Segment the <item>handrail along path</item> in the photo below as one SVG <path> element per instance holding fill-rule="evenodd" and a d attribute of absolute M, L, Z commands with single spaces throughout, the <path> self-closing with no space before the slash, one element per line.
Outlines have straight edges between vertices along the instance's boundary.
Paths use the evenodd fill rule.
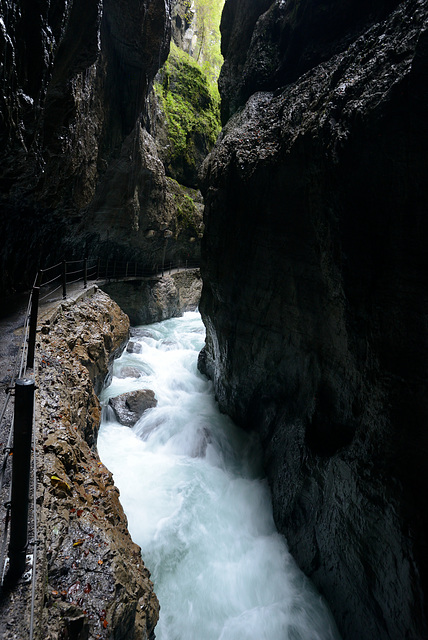
<path fill-rule="evenodd" d="M 21 326 L 14 362 L 9 362 L 8 371 L 1 384 L 6 395 L 0 405 L 0 433 L 2 450 L 0 454 L 0 637 L 4 637 L 1 624 L 9 625 L 7 621 L 8 608 L 18 595 L 29 603 L 30 609 L 28 639 L 33 640 L 34 635 L 35 597 L 37 574 L 37 475 L 36 430 L 34 426 L 34 368 L 38 313 L 40 308 L 54 310 L 69 295 L 80 297 L 89 291 L 88 284 L 105 284 L 105 282 L 161 279 L 164 275 L 199 267 L 199 261 L 192 260 L 163 263 L 149 268 L 136 262 L 93 259 L 84 258 L 80 260 L 64 261 L 38 271 L 25 308 L 20 314 Z M 24 460 L 31 458 L 30 469 L 17 468 L 17 464 L 28 466 L 28 462 L 23 462 L 16 446 L 14 455 L 14 441 L 26 440 L 29 451 L 24 453 Z M 10 535 L 12 529 L 15 538 L 22 538 L 17 550 Z M 15 505 L 13 499 L 15 493 Z"/>

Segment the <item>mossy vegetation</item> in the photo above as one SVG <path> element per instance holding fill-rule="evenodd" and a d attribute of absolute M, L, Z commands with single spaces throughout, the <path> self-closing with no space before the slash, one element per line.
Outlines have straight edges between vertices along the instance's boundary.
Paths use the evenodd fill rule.
<path fill-rule="evenodd" d="M 190 0 L 185 0 L 184 4 L 185 12 L 184 16 L 186 24 L 186 26 L 190 26 L 194 18 L 194 12 L 192 9 L 192 1 Z"/>
<path fill-rule="evenodd" d="M 216 86 L 210 82 L 200 66 L 192 57 L 171 43 L 171 48 L 169 58 L 160 72 L 155 83 L 155 90 L 161 108 L 165 116 L 169 146 L 165 159 L 165 166 L 168 174 L 183 183 L 193 186 L 198 166 L 204 157 L 212 148 L 220 131 L 219 93 Z"/>
<path fill-rule="evenodd" d="M 172 196 L 176 214 L 175 219 L 175 224 L 174 235 L 176 239 L 184 234 L 188 238 L 192 237 L 196 240 L 201 238 L 203 230 L 202 213 L 202 198 L 199 191 L 185 187 L 172 178 L 168 178 L 168 189 Z"/>
<path fill-rule="evenodd" d="M 191 229 L 196 228 L 195 219 L 196 213 L 196 209 L 194 201 L 189 195 L 183 193 L 183 198 L 181 203 L 177 207 L 177 219 L 179 226 L 183 229 Z"/>

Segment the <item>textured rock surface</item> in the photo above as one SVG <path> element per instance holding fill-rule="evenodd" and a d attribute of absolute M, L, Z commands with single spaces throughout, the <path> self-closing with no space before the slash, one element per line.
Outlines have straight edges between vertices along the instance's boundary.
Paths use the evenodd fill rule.
<path fill-rule="evenodd" d="M 135 378 L 141 377 L 141 374 L 140 370 L 135 367 L 129 366 L 124 366 L 119 369 L 119 370 L 116 375 L 120 378 L 124 378 L 128 377 Z"/>
<path fill-rule="evenodd" d="M 100 405 L 94 392 L 93 379 L 108 375 L 108 364 L 113 354 L 123 348 L 128 336 L 129 323 L 122 311 L 100 290 L 90 299 L 65 308 L 54 322 L 43 325 L 39 340 L 37 419 L 39 427 L 39 446 L 43 451 L 38 468 L 39 536 L 43 553 L 39 552 L 40 570 L 46 579 L 38 582 L 43 592 L 37 594 L 36 637 L 51 640 L 62 638 L 78 639 L 113 638 L 120 640 L 153 638 L 153 630 L 158 618 L 159 607 L 148 572 L 142 561 L 139 547 L 133 543 L 127 530 L 127 524 L 111 474 L 101 463 L 97 455 L 95 442 L 100 419 Z"/>
<path fill-rule="evenodd" d="M 157 401 L 154 392 L 149 389 L 140 389 L 135 391 L 124 393 L 109 399 L 109 404 L 112 408 L 117 419 L 120 424 L 131 427 L 136 423 L 146 410 L 157 405 Z"/>
<path fill-rule="evenodd" d="M 134 281 L 119 283 L 113 283 L 103 286 L 103 290 L 107 292 L 124 310 L 128 315 L 133 326 L 161 321 L 170 317 L 178 317 L 180 314 L 178 292 L 172 279 L 168 276 L 164 276 L 164 278 L 155 280 L 145 281 Z"/>
<path fill-rule="evenodd" d="M 179 316 L 185 311 L 194 310 L 198 307 L 202 286 L 202 282 L 199 269 L 189 269 L 181 272 L 174 273 L 155 280 L 119 282 L 103 285 L 103 290 L 116 301 L 129 317 L 132 325 L 148 324 Z"/>
<path fill-rule="evenodd" d="M 427 2 L 380 3 L 374 11 L 369 3 L 313 2 L 239 2 L 227 0 L 222 25 L 226 62 L 222 73 L 223 115 L 226 119 L 254 89 L 270 89 L 253 94 L 243 108 L 229 120 L 215 149 L 204 165 L 205 225 L 202 272 L 204 284 L 200 307 L 207 329 L 207 343 L 199 364 L 213 379 L 220 406 L 242 425 L 259 430 L 265 447 L 266 467 L 273 494 L 275 519 L 298 562 L 326 596 L 345 640 L 397 640 L 427 637 L 424 595 L 427 591 L 427 517 L 423 506 L 428 496 L 426 475 L 427 437 L 427 226 L 428 184 L 425 180 L 427 129 L 428 11 Z M 352 8 L 352 20 L 343 15 L 346 7 Z"/>
<path fill-rule="evenodd" d="M 255 92 L 261 90 L 274 90 L 295 80 L 309 69 L 341 52 L 366 30 L 367 26 L 385 17 L 392 8 L 398 4 L 400 0 L 380 0 L 374 4 L 368 0 L 345 0 L 339 3 L 335 0 L 316 2 L 309 0 L 287 2 L 260 0 L 256 3 L 237 0 L 227 0 L 223 14 L 221 27 L 222 37 L 222 52 L 225 58 L 219 81 L 222 98 L 222 114 L 224 122 Z"/>
<path fill-rule="evenodd" d="M 198 307 L 200 299 L 202 287 L 202 281 L 200 271 L 199 269 L 189 269 L 189 270 L 178 272 L 172 275 L 176 287 L 178 291 L 179 299 L 180 312 L 191 311 L 195 311 Z"/>
<path fill-rule="evenodd" d="M 18 289 L 32 285 L 36 268 L 49 266 L 64 258 L 81 257 L 86 253 L 119 260 L 137 260 L 151 267 L 161 261 L 165 245 L 164 232 L 173 222 L 174 240 L 168 243 L 167 258 L 171 259 L 182 251 L 184 257 L 197 251 L 198 243 L 189 245 L 187 228 L 181 246 L 180 227 L 176 222 L 177 208 L 153 140 L 145 129 L 148 92 L 156 72 L 168 56 L 170 37 L 169 3 L 162 0 L 78 0 L 35 3 L 31 0 L 3 0 L 0 4 L 0 61 L 2 72 L 0 83 L 0 204 L 2 208 L 1 230 L 4 241 L 0 249 L 0 290 Z"/>

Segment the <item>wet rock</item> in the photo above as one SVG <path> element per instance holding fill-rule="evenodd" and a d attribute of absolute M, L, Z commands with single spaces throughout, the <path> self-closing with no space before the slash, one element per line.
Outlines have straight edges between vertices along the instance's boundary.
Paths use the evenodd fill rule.
<path fill-rule="evenodd" d="M 137 378 L 141 377 L 141 371 L 135 367 L 129 366 L 123 366 L 115 375 L 119 378 L 125 378 L 129 377 L 133 378 Z"/>
<path fill-rule="evenodd" d="M 194 18 L 195 18 L 195 5 L 190 5 L 187 0 L 172 0 L 171 5 L 172 33 L 172 38 L 177 46 L 190 54 L 195 48 L 197 40 L 196 26 Z"/>
<path fill-rule="evenodd" d="M 197 310 L 201 296 L 202 286 L 202 280 L 199 269 L 192 269 L 171 275 L 179 294 L 179 304 L 181 312 L 189 311 L 193 311 Z"/>
<path fill-rule="evenodd" d="M 87 299 L 73 309 L 73 313 L 65 314 L 66 338 L 68 347 L 73 355 L 87 368 L 96 393 L 99 393 L 111 374 L 114 360 L 122 353 L 129 336 L 129 319 L 117 305 L 113 306 L 107 296 L 99 290 L 93 299 Z M 61 330 L 57 325 L 57 331 Z"/>
<path fill-rule="evenodd" d="M 150 330 L 144 328 L 138 327 L 131 327 L 130 330 L 130 336 L 132 337 L 136 337 L 140 338 L 141 337 L 145 337 L 152 338 L 153 336 Z"/>
<path fill-rule="evenodd" d="M 75 640 L 88 640 L 89 636 L 89 626 L 87 618 L 84 612 L 80 610 L 76 607 L 70 607 L 65 616 L 66 624 L 67 629 L 69 638 Z"/>
<path fill-rule="evenodd" d="M 179 292 L 172 277 L 165 275 L 164 278 L 140 282 L 135 281 L 119 283 L 113 283 L 107 284 L 102 287 L 120 306 L 126 312 L 130 319 L 131 325 L 149 324 L 173 317 L 177 317 L 181 315 Z"/>
<path fill-rule="evenodd" d="M 175 47 L 171 47 L 167 63 L 158 73 L 155 80 L 156 91 L 151 99 L 154 103 L 151 109 L 152 119 L 151 123 L 157 146 L 158 154 L 162 161 L 168 176 L 173 179 L 170 183 L 172 189 L 179 198 L 180 191 L 192 199 L 196 193 L 191 191 L 198 189 L 198 171 L 202 162 L 213 146 L 220 131 L 219 114 L 219 104 L 211 91 L 207 75 L 195 62 L 192 58 L 185 55 Z M 191 222 L 190 210 L 186 206 L 186 202 L 181 200 L 182 216 Z M 180 110 L 180 123 L 176 121 L 174 115 Z"/>
<path fill-rule="evenodd" d="M 256 4 L 250 0 L 227 0 L 221 21 L 222 52 L 226 60 L 220 72 L 219 84 L 222 100 L 222 118 L 224 123 L 257 91 L 274 91 L 292 82 L 319 64 L 342 52 L 374 23 L 383 19 L 401 0 L 381 0 L 374 5 L 366 0 L 354 0 L 321 2 L 315 3 L 311 0 L 284 2 L 280 0 L 260 0 Z"/>
<path fill-rule="evenodd" d="M 146 410 L 157 405 L 157 401 L 154 392 L 148 388 L 125 393 L 109 399 L 109 404 L 113 409 L 116 418 L 120 424 L 131 427 L 138 421 Z"/>
<path fill-rule="evenodd" d="M 165 175 L 151 137 L 140 123 L 147 119 L 146 107 L 149 88 L 157 71 L 168 55 L 170 40 L 169 4 L 161 0 L 145 3 L 138 0 L 125 0 L 119 12 L 115 2 L 92 0 L 85 4 L 80 0 L 65 2 L 53 0 L 37 10 L 25 0 L 7 0 L 0 6 L 0 44 L 6 53 L 3 66 L 3 83 L 0 98 L 0 154 L 3 171 L 0 180 L 7 246 L 4 241 L 0 250 L 1 269 L 0 288 L 23 287 L 33 279 L 39 264 L 54 264 L 65 255 L 83 255 L 87 250 L 110 258 L 113 250 L 125 260 L 145 255 L 150 266 L 162 257 L 163 243 L 162 232 L 176 212 L 167 199 Z M 16 257 L 23 242 L 27 248 L 25 264 Z M 146 229 L 155 229 L 156 238 L 145 240 Z"/>
<path fill-rule="evenodd" d="M 181 315 L 186 311 L 192 311 L 198 308 L 202 287 L 202 281 L 199 269 L 188 269 L 183 271 L 164 276 L 160 278 L 143 282 L 121 282 L 102 285 L 102 289 L 117 302 L 129 317 L 132 325 L 150 324 Z M 130 333 L 134 337 L 150 336 L 146 329 L 132 328 Z"/>
<path fill-rule="evenodd" d="M 199 365 L 212 377 L 220 406 L 242 426 L 258 430 L 264 446 L 266 468 L 272 491 L 275 519 L 300 567 L 312 578 L 329 603 L 344 638 L 348 640 L 390 640 L 427 636 L 424 602 L 428 591 L 427 535 L 428 521 L 422 506 L 427 500 L 425 429 L 428 415 L 425 387 L 428 379 L 425 316 L 428 300 L 427 228 L 428 184 L 422 176 L 428 139 L 426 81 L 428 8 L 426 2 L 379 3 L 374 10 L 369 2 L 241 2 L 227 0 L 223 17 L 225 64 L 222 72 L 226 125 L 217 146 L 203 166 L 203 192 L 206 200 L 202 271 L 204 283 L 200 306 L 208 337 Z M 323 29 L 323 12 L 332 29 Z"/>
<path fill-rule="evenodd" d="M 69 306 L 52 321 L 49 334 L 41 334 L 37 366 L 37 382 L 38 468 L 39 484 L 37 502 L 40 508 L 38 560 L 39 564 L 37 601 L 45 604 L 38 609 L 36 624 L 39 631 L 47 637 L 86 639 L 109 634 L 121 640 L 133 637 L 150 638 L 158 618 L 159 606 L 148 571 L 143 564 L 140 548 L 134 544 L 127 529 L 127 521 L 111 474 L 96 455 L 96 438 L 100 421 L 100 405 L 91 380 L 91 375 L 107 374 L 111 354 L 120 351 L 127 337 L 129 325 L 127 318 L 103 292 L 99 291 L 91 298 Z M 110 346 L 100 351 L 98 346 L 92 355 L 98 357 L 89 368 L 86 364 L 92 339 L 98 345 L 104 335 L 110 337 L 102 343 Z M 76 342 L 71 348 L 68 336 L 76 334 Z M 130 408 L 139 409 L 138 400 Z"/>
<path fill-rule="evenodd" d="M 126 352 L 131 353 L 140 354 L 142 351 L 142 346 L 140 343 L 133 341 L 129 341 L 126 347 Z"/>

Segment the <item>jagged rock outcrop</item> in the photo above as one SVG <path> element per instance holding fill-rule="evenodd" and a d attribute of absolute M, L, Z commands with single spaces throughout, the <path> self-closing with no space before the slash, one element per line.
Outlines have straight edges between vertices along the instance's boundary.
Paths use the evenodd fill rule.
<path fill-rule="evenodd" d="M 129 321 L 123 312 L 103 292 L 98 291 L 93 297 L 74 304 L 72 308 L 67 304 L 54 321 L 42 325 L 38 340 L 37 385 L 37 414 L 39 459 L 38 465 L 39 545 L 38 561 L 40 565 L 35 618 L 38 638 L 91 639 L 113 637 L 119 640 L 139 639 L 150 640 L 158 618 L 159 606 L 148 571 L 142 561 L 140 548 L 133 542 L 127 529 L 127 523 L 112 476 L 100 461 L 96 452 L 96 438 L 101 416 L 100 405 L 94 391 L 94 379 L 107 376 L 112 355 L 124 348 L 129 332 Z"/>
<path fill-rule="evenodd" d="M 188 270 L 175 273 L 172 276 L 176 287 L 177 287 L 179 299 L 179 307 L 181 312 L 190 311 L 196 311 L 198 307 L 200 299 L 202 287 L 202 281 L 200 271 L 199 269 L 188 269 Z"/>
<path fill-rule="evenodd" d="M 69 259 L 87 254 L 120 260 L 136 260 L 152 267 L 161 261 L 164 248 L 165 231 L 173 227 L 174 236 L 167 249 L 167 259 L 199 254 L 199 243 L 190 244 L 187 227 L 182 240 L 177 207 L 153 140 L 147 131 L 147 100 L 154 76 L 167 57 L 170 43 L 170 4 L 162 0 L 93 0 L 51 1 L 36 6 L 32 0 L 3 0 L 0 4 L 0 61 L 2 72 L 0 83 L 0 204 L 2 208 L 2 233 L 0 290 L 22 289 L 31 285 L 37 268 L 50 266 L 65 256 Z"/>
<path fill-rule="evenodd" d="M 409 0 L 401 3 L 313 2 L 241 2 L 227 0 L 222 21 L 224 65 L 221 82 L 224 118 L 242 107 L 227 123 L 217 145 L 203 167 L 203 191 L 206 203 L 202 272 L 204 283 L 200 307 L 207 329 L 207 341 L 199 364 L 213 379 L 220 406 L 241 425 L 258 430 L 264 444 L 266 468 L 273 495 L 275 519 L 297 561 L 327 598 L 345 640 L 394 640 L 427 638 L 425 596 L 428 592 L 426 483 L 427 361 L 427 226 L 428 184 L 424 177 L 428 97 L 425 80 L 428 69 L 428 3 Z"/>
<path fill-rule="evenodd" d="M 322 2 L 273 2 L 269 0 L 260 0 L 256 3 L 242 2 L 238 0 L 227 0 L 222 18 L 222 52 L 225 58 L 219 81 L 222 99 L 222 117 L 224 123 L 254 92 L 262 90 L 275 90 L 294 81 L 309 69 L 343 51 L 374 22 L 382 20 L 400 0 L 381 0 L 374 4 L 368 0 L 345 0 L 340 3 L 330 0 Z"/>

